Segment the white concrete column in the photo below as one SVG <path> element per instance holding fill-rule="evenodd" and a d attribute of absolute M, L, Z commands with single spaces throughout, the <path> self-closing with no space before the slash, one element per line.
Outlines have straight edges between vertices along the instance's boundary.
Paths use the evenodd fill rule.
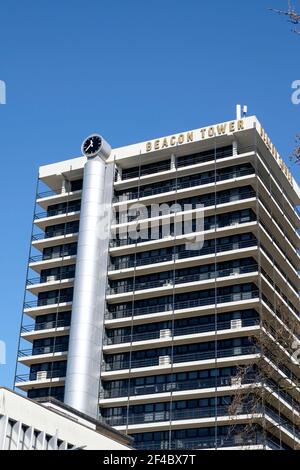
<path fill-rule="evenodd" d="M 43 431 L 39 433 L 37 440 L 37 449 L 35 450 L 45 450 L 46 435 L 44 431 Z"/>
<path fill-rule="evenodd" d="M 69 181 L 65 179 L 62 180 L 61 193 L 63 194 L 68 192 L 69 190 Z"/>
<path fill-rule="evenodd" d="M 29 427 L 25 433 L 24 442 L 24 450 L 30 450 L 32 449 L 33 439 L 33 435 L 34 431 L 33 427 Z"/>
<path fill-rule="evenodd" d="M 120 167 L 118 167 L 118 170 L 117 181 L 121 181 L 122 179 L 122 168 Z"/>
<path fill-rule="evenodd" d="M 176 157 L 173 153 L 171 156 L 171 170 L 175 170 L 176 168 Z"/>
<path fill-rule="evenodd" d="M 5 446 L 6 436 L 7 432 L 8 420 L 8 416 L 6 415 L 0 417 L 0 450 L 4 450 Z"/>
<path fill-rule="evenodd" d="M 232 145 L 233 147 L 233 156 L 239 155 L 238 154 L 238 142 L 235 140 L 234 140 Z"/>
<path fill-rule="evenodd" d="M 22 427 L 22 423 L 18 421 L 18 422 L 15 423 L 12 428 L 12 437 L 10 446 L 10 450 L 21 450 L 20 447 L 21 447 L 20 438 L 21 431 Z"/>
<path fill-rule="evenodd" d="M 51 438 L 49 441 L 48 446 L 48 450 L 58 450 L 57 442 L 58 440 L 57 435 L 56 435 L 52 437 Z"/>

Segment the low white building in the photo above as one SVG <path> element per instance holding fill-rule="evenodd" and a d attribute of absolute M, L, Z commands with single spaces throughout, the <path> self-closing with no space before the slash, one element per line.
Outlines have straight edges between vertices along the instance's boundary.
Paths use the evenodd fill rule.
<path fill-rule="evenodd" d="M 110 427 L 90 418 L 63 404 L 51 398 L 47 402 L 38 403 L 5 388 L 0 388 L 0 450 L 73 450 L 77 449 L 92 450 L 130 450 L 132 442 L 130 438 Z"/>

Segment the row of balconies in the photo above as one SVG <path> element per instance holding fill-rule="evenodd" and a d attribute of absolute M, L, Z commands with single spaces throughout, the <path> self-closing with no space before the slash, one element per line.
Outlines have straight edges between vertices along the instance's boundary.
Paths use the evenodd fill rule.
<path fill-rule="evenodd" d="M 221 448 L 230 446 L 228 437 L 236 433 L 239 425 L 244 425 L 250 424 L 252 431 L 243 433 L 236 439 L 231 438 L 235 445 L 239 444 L 240 447 L 257 445 L 257 441 L 253 438 L 255 428 L 259 425 L 265 429 L 265 433 L 271 436 L 284 448 L 298 449 L 300 441 L 299 434 L 297 430 L 297 425 L 281 416 L 279 412 L 274 412 L 269 406 L 258 407 L 254 412 L 250 412 L 242 407 L 235 414 L 222 414 L 220 415 L 212 410 L 212 416 L 208 417 L 200 417 L 189 419 L 184 418 L 171 421 L 166 421 L 146 422 L 139 424 L 116 426 L 116 429 L 123 431 L 129 431 L 130 434 L 156 432 L 173 431 L 186 429 L 216 426 L 228 426 L 228 434 L 221 439 L 218 444 L 218 438 L 194 437 L 194 442 L 190 439 L 176 439 L 176 449 L 201 449 L 210 448 L 214 444 Z M 157 442 L 153 439 L 151 441 L 152 448 L 161 448 L 163 441 Z M 140 440 L 141 444 L 138 448 L 148 447 L 149 442 Z M 265 434 L 264 441 L 266 447 L 267 438 Z M 172 448 L 169 440 L 167 448 Z M 222 411 L 226 413 L 226 409 Z"/>
<path fill-rule="evenodd" d="M 143 282 L 139 282 L 137 281 L 133 284 L 114 286 L 116 287 L 108 287 L 107 292 L 109 296 L 126 293 L 134 292 L 142 290 L 149 290 L 165 288 L 171 288 L 182 285 L 187 283 L 191 284 L 197 282 L 214 280 L 218 278 L 222 278 L 241 275 L 250 273 L 254 273 L 258 271 L 258 265 L 252 265 L 248 266 L 243 266 L 233 267 L 226 269 L 222 269 L 209 272 L 200 273 L 178 277 L 155 281 Z"/>
<path fill-rule="evenodd" d="M 235 319 L 224 322 L 215 322 L 204 325 L 200 325 L 188 327 L 172 329 L 165 329 L 147 333 L 120 336 L 118 335 L 111 337 L 105 337 L 104 344 L 108 346 L 117 344 L 141 342 L 159 339 L 164 340 L 175 337 L 180 336 L 192 335 L 209 332 L 229 329 L 234 330 L 255 325 L 259 325 L 260 321 L 259 318 L 249 318 L 245 319 Z"/>
<path fill-rule="evenodd" d="M 131 399 L 133 404 L 149 402 L 150 398 L 147 396 L 151 395 L 151 401 L 156 394 L 155 403 L 163 396 L 172 394 L 173 398 L 179 399 L 184 395 L 193 398 L 195 391 L 203 391 L 203 396 L 207 396 L 210 391 L 217 394 L 222 393 L 233 393 L 237 389 L 246 393 L 249 388 L 254 393 L 262 387 L 266 387 L 266 391 L 269 397 L 276 399 L 277 394 L 285 404 L 289 406 L 293 413 L 297 413 L 300 418 L 300 406 L 299 395 L 297 400 L 287 393 L 280 390 L 277 384 L 271 379 L 262 378 L 259 373 L 255 374 L 249 374 L 241 376 L 214 377 L 195 380 L 190 380 L 158 383 L 152 384 L 122 387 L 115 389 L 102 389 L 100 393 L 100 402 L 103 407 L 112 406 L 116 404 L 119 406 L 123 404 L 125 400 L 115 400 L 122 398 L 127 401 L 128 397 Z M 196 396 L 202 396 L 200 392 Z M 185 392 L 191 392 L 191 394 Z"/>
<path fill-rule="evenodd" d="M 259 245 L 256 239 L 252 239 L 250 240 L 243 240 L 235 242 L 224 244 L 218 244 L 216 243 L 212 246 L 205 247 L 200 250 L 193 250 L 195 251 L 188 250 L 177 252 L 170 253 L 159 256 L 153 256 L 145 258 L 145 257 L 140 259 L 132 258 L 125 261 L 120 261 L 116 263 L 110 263 L 108 270 L 110 275 L 110 271 L 115 271 L 128 269 L 138 267 L 147 266 L 153 264 L 172 262 L 189 258 L 204 256 L 217 253 L 218 254 L 223 252 L 239 250 Z"/>
<path fill-rule="evenodd" d="M 237 276 L 258 271 L 257 265 L 236 267 L 204 273 L 195 274 L 178 278 L 169 279 L 157 281 L 139 283 L 115 286 L 108 288 L 108 295 L 112 296 L 127 293 L 158 288 L 174 288 L 187 283 L 208 281 L 213 279 L 233 276 Z M 70 272 L 63 272 L 63 273 L 30 279 L 27 282 L 27 286 L 31 291 L 35 285 L 41 290 L 50 289 L 53 283 L 53 289 L 57 283 L 64 283 L 73 284 L 73 277 L 70 278 Z M 281 283 L 281 290 L 277 286 L 277 291 L 281 296 L 287 305 L 298 315 L 298 310 L 282 290 L 288 288 L 288 293 L 294 297 L 293 301 L 298 303 L 298 294 L 295 287 L 281 275 L 279 265 L 275 263 L 278 272 L 276 277 Z M 261 272 L 270 284 L 274 286 L 274 280 L 269 276 L 264 268 L 261 268 Z M 47 304 L 55 302 L 53 299 L 40 299 L 36 305 L 43 305 L 43 301 Z M 250 245 L 256 244 L 255 240 L 246 243 Z M 269 257 L 271 255 L 264 249 Z M 266 269 L 269 267 L 266 265 Z"/>
<path fill-rule="evenodd" d="M 102 368 L 105 372 L 128 369 L 129 370 L 133 369 L 158 367 L 159 366 L 168 366 L 181 363 L 187 363 L 197 361 L 203 361 L 222 358 L 249 355 L 256 355 L 260 353 L 259 348 L 254 345 L 252 346 L 245 346 L 233 347 L 229 349 L 220 350 L 214 350 L 180 355 L 172 356 L 159 356 L 147 359 L 129 360 L 116 360 L 112 362 L 107 362 L 103 361 Z"/>
<path fill-rule="evenodd" d="M 245 169 L 237 169 L 222 173 L 221 175 L 216 175 L 209 177 L 205 175 L 203 177 L 201 174 L 196 178 L 191 178 L 190 180 L 179 182 L 175 180 L 172 182 L 166 181 L 153 189 L 145 189 L 136 187 L 134 191 L 128 190 L 128 192 L 119 196 L 114 196 L 113 203 L 119 203 L 134 200 L 138 200 L 156 195 L 161 195 L 165 193 L 202 186 L 229 180 L 251 175 L 255 176 L 255 172 L 254 168 L 247 168 Z"/>
<path fill-rule="evenodd" d="M 60 195 L 56 192 L 52 191 L 47 192 L 42 194 L 39 194 L 37 199 L 38 203 L 44 207 L 43 200 L 46 199 L 46 205 L 51 202 L 51 195 L 54 199 L 56 203 L 59 196 L 61 196 L 62 201 L 66 198 L 72 198 L 77 195 L 80 191 L 68 193 L 64 192 Z M 239 152 L 238 158 L 241 163 L 246 159 L 246 161 L 251 161 L 251 159 L 255 154 L 255 147 L 249 147 L 244 149 L 245 153 L 244 154 Z M 300 220 L 298 215 L 298 211 L 292 207 L 291 203 L 287 200 L 289 210 L 296 214 L 296 218 L 293 219 L 298 221 L 300 225 Z M 157 170 L 161 173 L 162 169 L 155 165 L 149 175 L 150 182 L 153 175 L 157 174 Z M 190 181 L 191 183 L 189 181 L 181 183 L 185 186 L 190 187 L 190 185 L 197 184 L 197 182 Z M 240 173 L 233 173 L 231 177 L 237 178 L 244 175 L 243 171 Z M 271 174 L 270 176 L 280 192 L 282 192 L 280 187 L 277 182 Z M 183 172 L 184 176 L 186 173 L 185 168 L 180 168 L 180 164 L 178 169 L 177 167 L 177 172 Z M 199 163 L 194 162 L 195 167 L 193 171 L 195 175 L 195 171 L 198 170 L 199 172 Z M 221 156 L 222 158 L 216 160 L 216 164 L 220 163 L 224 166 L 222 162 L 225 157 Z M 229 155 L 234 162 L 236 164 L 237 160 L 237 156 Z M 223 175 L 225 179 L 230 177 L 231 172 L 229 170 L 228 174 Z M 150 194 L 146 191 L 146 195 L 157 194 L 154 190 L 153 194 L 150 189 Z M 121 184 L 122 186 L 122 181 L 115 183 L 116 188 Z M 215 165 L 215 158 L 214 156 L 210 165 Z M 166 180 L 170 180 L 170 172 L 168 171 Z M 263 162 L 262 163 L 261 158 L 258 154 L 258 158 L 262 165 L 265 166 Z M 165 188 L 168 192 L 169 190 L 168 183 Z M 205 179 L 202 184 L 209 184 L 209 181 L 205 182 Z M 157 188 L 160 194 L 162 190 L 161 188 Z M 248 171 L 246 168 L 245 173 L 246 177 Z M 266 187 L 269 187 L 269 184 L 265 183 Z M 199 178 L 199 183 L 201 184 L 201 179 Z M 135 196 L 133 192 L 132 196 L 128 196 L 130 197 Z M 164 184 L 162 180 L 162 189 Z M 204 165 L 200 163 L 200 167 Z M 158 178 L 160 176 L 158 173 Z M 138 174 L 135 176 L 138 177 Z M 166 168 L 162 170 L 166 170 Z"/>
<path fill-rule="evenodd" d="M 217 326 L 209 325 L 196 327 L 184 328 L 175 330 L 173 335 L 171 330 L 164 330 L 158 331 L 155 339 L 160 339 L 160 342 L 156 345 L 166 344 L 171 340 L 178 340 L 190 337 L 191 335 L 194 340 L 197 334 L 213 332 L 217 331 L 226 333 L 228 334 L 230 330 L 240 334 L 242 329 L 247 329 L 247 334 L 250 327 L 259 326 L 259 319 L 246 319 L 244 320 L 234 320 L 224 323 L 222 323 Z M 42 360 L 41 355 L 45 356 L 43 360 L 47 360 L 48 356 L 56 353 L 60 353 L 66 356 L 68 347 L 67 342 L 61 343 L 58 336 L 57 341 L 50 345 L 42 346 L 34 346 L 30 349 L 21 349 L 18 353 L 18 357 L 20 361 L 26 360 L 26 362 L 36 362 L 35 356 L 39 356 L 39 360 Z M 136 341 L 138 342 L 147 341 L 152 338 L 153 341 L 154 337 L 153 333 L 149 333 L 149 338 L 146 334 L 137 339 L 132 336 L 132 342 Z M 128 338 L 128 342 L 131 343 L 131 338 Z M 155 346 L 152 342 L 151 349 Z M 109 352 L 108 348 L 103 350 Z M 122 350 L 126 349 L 125 344 Z M 26 331 L 30 330 L 27 326 Z M 119 344 L 123 344 L 122 340 Z"/>
<path fill-rule="evenodd" d="M 267 415 L 272 418 L 276 422 L 278 426 L 282 427 L 292 435 L 300 442 L 300 432 L 296 425 L 284 417 L 280 415 L 280 412 L 276 413 L 273 409 L 266 405 L 258 404 L 254 405 L 241 403 L 234 409 L 234 419 L 232 416 L 232 412 L 229 405 L 198 408 L 186 408 L 182 410 L 163 411 L 137 414 L 130 414 L 127 416 L 112 416 L 108 418 L 102 418 L 105 423 L 113 427 L 126 426 L 131 426 L 131 431 L 134 427 L 134 425 L 147 424 L 152 425 L 155 423 L 169 423 L 170 425 L 174 424 L 174 421 L 185 421 L 200 420 L 205 421 L 206 418 L 230 417 L 229 420 L 236 420 L 237 416 L 244 415 L 251 419 L 255 415 Z"/>
<path fill-rule="evenodd" d="M 206 437 L 194 439 L 177 439 L 162 441 L 156 443 L 152 441 L 140 442 L 135 442 L 135 448 L 139 450 L 177 450 L 204 450 L 227 449 L 244 449 L 248 450 L 252 449 L 258 450 L 262 449 L 269 450 L 282 450 L 287 447 L 271 438 L 266 438 L 263 433 L 258 434 L 253 432 L 251 436 L 238 435 L 230 437 Z"/>
<path fill-rule="evenodd" d="M 206 307 L 211 305 L 215 306 L 219 306 L 227 303 L 249 301 L 256 299 L 259 299 L 259 291 L 241 292 L 231 294 L 215 296 L 207 298 L 183 301 L 172 303 L 167 303 L 162 305 L 143 307 L 135 307 L 127 309 L 112 311 L 106 310 L 105 317 L 108 320 L 120 319 L 128 317 L 137 316 L 149 315 L 157 313 L 163 313 L 171 311 L 172 312 L 178 310 L 194 309 L 200 307 Z"/>
<path fill-rule="evenodd" d="M 72 237 L 76 236 L 72 228 L 67 227 L 65 230 L 61 230 L 61 229 L 56 232 L 45 234 L 35 235 L 32 237 L 36 240 L 42 240 L 45 236 L 49 238 L 54 237 L 64 237 L 68 235 Z M 242 226 L 249 221 L 239 221 L 234 220 L 229 224 L 220 224 L 219 230 L 231 228 L 235 233 L 240 227 L 242 230 Z M 174 240 L 174 236 L 170 235 L 166 238 L 162 238 L 159 240 L 154 240 L 147 243 L 147 249 L 151 246 L 158 248 L 159 242 L 165 245 L 167 240 L 169 245 Z M 123 246 L 125 247 L 131 244 L 135 244 L 139 242 L 139 240 L 124 239 L 111 240 L 111 246 Z M 35 264 L 39 266 L 41 258 L 31 259 L 31 266 L 34 270 Z M 270 242 L 272 243 L 272 239 L 273 237 L 269 230 L 266 228 L 266 224 L 263 224 L 264 229 L 267 233 L 270 238 Z M 282 257 L 288 264 L 289 262 L 284 253 L 283 254 L 277 244 L 277 248 L 281 254 Z M 204 228 L 206 232 L 215 228 L 215 225 L 211 225 Z M 290 264 L 290 268 L 294 274 L 294 278 L 297 274 L 295 270 Z M 180 254 L 179 259 L 183 259 L 186 254 Z M 160 260 L 152 260 L 158 262 Z M 68 237 L 66 241 L 69 241 Z M 147 259 L 145 262 L 147 263 Z"/>

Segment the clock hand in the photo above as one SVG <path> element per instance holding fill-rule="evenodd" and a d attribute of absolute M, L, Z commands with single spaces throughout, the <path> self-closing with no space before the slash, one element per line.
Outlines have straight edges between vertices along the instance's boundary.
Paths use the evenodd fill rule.
<path fill-rule="evenodd" d="M 87 152 L 92 146 L 93 148 L 93 142 L 94 141 L 90 140 L 90 143 L 86 150 Z"/>

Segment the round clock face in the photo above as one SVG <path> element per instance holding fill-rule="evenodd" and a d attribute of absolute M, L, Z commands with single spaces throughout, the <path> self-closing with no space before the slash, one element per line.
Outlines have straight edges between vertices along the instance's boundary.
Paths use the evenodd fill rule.
<path fill-rule="evenodd" d="M 83 142 L 82 149 L 82 151 L 85 155 L 89 157 L 97 155 L 101 149 L 102 141 L 101 137 L 98 135 L 93 135 L 89 137 Z"/>

